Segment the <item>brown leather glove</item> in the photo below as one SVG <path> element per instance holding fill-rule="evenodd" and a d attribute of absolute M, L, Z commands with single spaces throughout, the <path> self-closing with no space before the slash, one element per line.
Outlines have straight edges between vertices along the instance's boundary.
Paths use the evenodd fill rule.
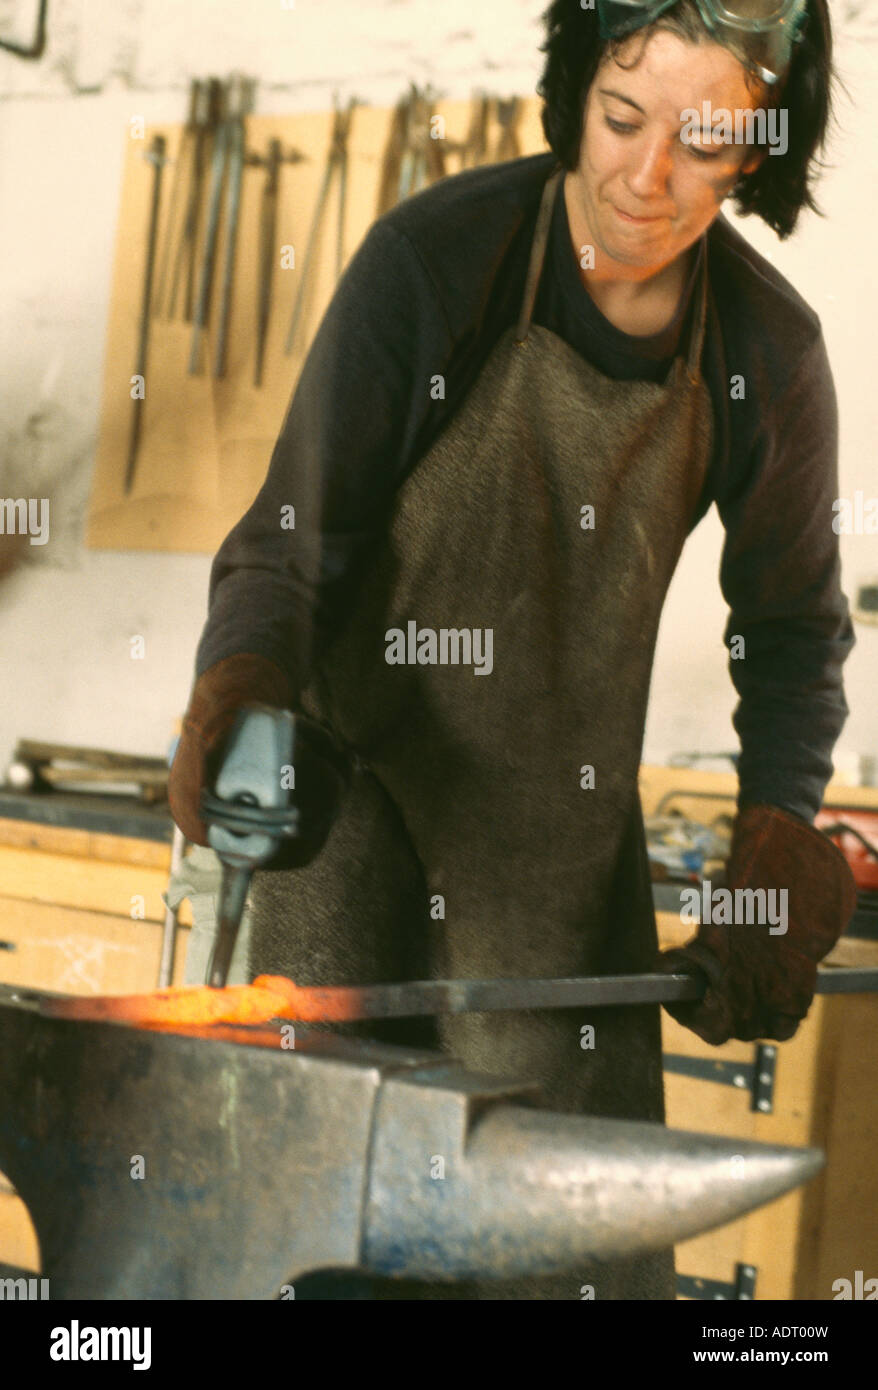
<path fill-rule="evenodd" d="M 173 818 L 188 840 L 201 845 L 208 845 L 207 829 L 201 817 L 200 807 L 202 791 L 213 782 L 220 763 L 224 742 L 241 708 L 248 703 L 260 703 L 279 708 L 291 708 L 291 693 L 288 679 L 282 670 L 264 657 L 249 653 L 232 656 L 213 665 L 198 678 L 194 685 L 168 782 L 168 801 Z"/>
<path fill-rule="evenodd" d="M 712 1045 L 730 1040 L 790 1039 L 809 1009 L 815 991 L 817 963 L 830 951 L 846 927 L 855 908 L 857 893 L 852 873 L 843 854 L 826 836 L 795 816 L 772 806 L 756 804 L 742 808 L 735 823 L 726 887 L 735 890 L 775 889 L 775 912 L 771 914 L 771 894 L 766 897 L 770 915 L 782 917 L 780 890 L 786 890 L 786 933 L 781 935 L 778 925 L 747 923 L 745 898 L 732 923 L 702 922 L 695 938 L 681 948 L 661 953 L 657 969 L 664 973 L 699 970 L 709 983 L 702 1001 L 665 1006 L 673 1018 Z M 716 903 L 710 916 L 718 916 Z"/>

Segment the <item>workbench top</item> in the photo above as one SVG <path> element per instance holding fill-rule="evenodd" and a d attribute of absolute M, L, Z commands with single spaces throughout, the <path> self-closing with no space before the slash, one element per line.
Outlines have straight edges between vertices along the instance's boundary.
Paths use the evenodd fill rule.
<path fill-rule="evenodd" d="M 0 819 L 75 829 L 171 844 L 174 826 L 166 802 L 150 807 L 132 796 L 66 792 L 22 792 L 0 787 Z"/>

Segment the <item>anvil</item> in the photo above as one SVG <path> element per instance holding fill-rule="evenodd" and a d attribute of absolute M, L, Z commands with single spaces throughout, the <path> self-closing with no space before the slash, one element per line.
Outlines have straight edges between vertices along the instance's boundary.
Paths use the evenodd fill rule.
<path fill-rule="evenodd" d="M 0 985 L 0 1165 L 30 1210 L 53 1299 L 271 1299 L 310 1271 L 337 1269 L 436 1281 L 563 1272 L 584 1262 L 661 1249 L 740 1216 L 812 1177 L 824 1162 L 820 1152 L 668 1130 L 659 1125 L 553 1113 L 540 1108 L 537 1088 L 525 1082 L 474 1074 L 442 1055 L 327 1034 L 290 1038 L 290 1025 L 181 1027 L 174 1032 L 43 1015 L 46 997 Z"/>

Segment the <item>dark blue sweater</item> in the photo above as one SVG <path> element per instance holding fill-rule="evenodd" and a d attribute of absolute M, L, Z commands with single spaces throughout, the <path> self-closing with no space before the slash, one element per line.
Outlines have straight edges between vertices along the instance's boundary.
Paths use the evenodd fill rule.
<path fill-rule="evenodd" d="M 358 572 L 385 525 L 397 485 L 418 462 L 469 389 L 499 336 L 517 318 L 541 191 L 555 159 L 545 153 L 454 175 L 402 203 L 373 225 L 344 274 L 312 344 L 258 498 L 223 543 L 212 566 L 209 615 L 196 658 L 198 675 L 223 657 L 246 651 L 265 655 L 286 671 L 296 692 L 304 686 L 315 650 L 333 633 Z M 831 774 L 831 752 L 847 714 L 840 670 L 855 640 L 839 578 L 838 539 L 832 528 L 832 502 L 837 496 L 837 416 L 835 392 L 818 317 L 786 280 L 720 215 L 707 235 L 710 292 L 702 367 L 714 407 L 714 451 L 695 521 L 716 501 L 726 532 L 719 579 L 731 612 L 725 638 L 743 637 L 745 656 L 728 663 L 740 699 L 733 719 L 741 742 L 740 800 L 769 802 L 812 820 Z M 654 338 L 630 337 L 603 318 L 581 281 L 560 185 L 534 317 L 611 378 L 663 380 L 691 314 L 696 264 L 675 321 Z M 732 377 L 743 377 L 744 399 L 732 398 Z M 295 507 L 295 529 L 282 524 L 282 508 Z"/>

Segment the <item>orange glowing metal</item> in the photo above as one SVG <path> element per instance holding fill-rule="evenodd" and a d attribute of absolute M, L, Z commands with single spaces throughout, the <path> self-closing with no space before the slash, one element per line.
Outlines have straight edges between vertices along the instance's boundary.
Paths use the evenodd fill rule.
<path fill-rule="evenodd" d="M 286 1019 L 304 1022 L 338 1022 L 355 1020 L 363 1016 L 360 1006 L 361 991 L 355 987 L 299 987 L 287 977 L 264 975 L 256 978 L 251 985 L 216 989 L 205 987 L 172 987 L 146 994 L 43 999 L 42 1010 L 51 1016 L 92 1021 L 111 1021 L 149 1029 L 171 1028 L 175 1025 L 200 1027 L 218 1024 L 254 1025 L 266 1023 L 273 1019 Z"/>

